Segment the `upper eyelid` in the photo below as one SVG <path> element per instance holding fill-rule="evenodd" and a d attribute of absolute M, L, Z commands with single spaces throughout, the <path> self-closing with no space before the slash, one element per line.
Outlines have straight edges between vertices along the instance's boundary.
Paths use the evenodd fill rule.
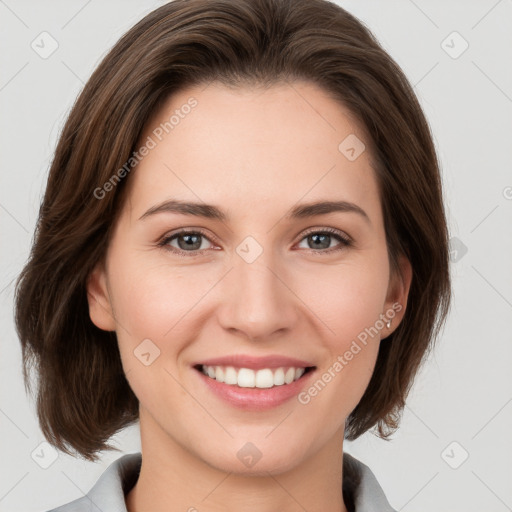
<path fill-rule="evenodd" d="M 205 231 L 199 228 L 191 228 L 186 227 L 182 228 L 178 228 L 178 230 L 165 235 L 159 240 L 164 241 L 169 240 L 179 235 L 186 234 L 199 234 L 204 237 L 208 239 L 212 242 L 216 242 L 217 237 L 213 236 L 209 234 Z"/>
<path fill-rule="evenodd" d="M 176 231 L 165 235 L 161 238 L 159 243 L 165 244 L 175 237 L 184 234 L 199 234 L 213 243 L 219 243 L 217 237 L 210 235 L 204 230 L 201 228 L 197 228 L 181 227 Z M 298 242 L 302 241 L 307 236 L 314 233 L 320 233 L 325 232 L 328 234 L 340 237 L 344 241 L 348 243 L 353 243 L 352 237 L 340 229 L 326 226 L 321 227 L 314 227 L 308 228 L 304 231 L 301 232 L 301 237 Z M 199 251 L 189 251 L 192 252 L 201 252 Z"/>

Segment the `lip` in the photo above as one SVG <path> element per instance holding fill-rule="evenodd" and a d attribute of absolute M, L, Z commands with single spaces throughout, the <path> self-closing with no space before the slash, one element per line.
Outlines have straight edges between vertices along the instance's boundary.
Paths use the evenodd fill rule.
<path fill-rule="evenodd" d="M 196 362 L 192 366 L 196 367 L 201 365 L 210 366 L 232 366 L 236 368 L 246 368 L 256 370 L 267 368 L 289 367 L 304 368 L 316 366 L 312 363 L 307 361 L 285 356 L 275 355 L 262 356 L 258 357 L 241 354 L 234 355 L 209 359 Z"/>
<path fill-rule="evenodd" d="M 224 402 L 239 409 L 258 412 L 268 410 L 281 405 L 298 395 L 311 381 L 316 372 L 316 367 L 310 367 L 309 371 L 302 375 L 299 379 L 291 383 L 270 388 L 247 388 L 226 384 L 209 377 L 196 367 L 193 370 L 207 389 Z M 297 366 L 304 367 L 303 362 Z M 223 366 L 225 363 L 216 365 Z"/>

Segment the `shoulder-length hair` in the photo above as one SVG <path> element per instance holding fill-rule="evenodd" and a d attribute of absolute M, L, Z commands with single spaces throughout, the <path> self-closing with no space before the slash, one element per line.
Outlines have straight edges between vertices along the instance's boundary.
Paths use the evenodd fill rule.
<path fill-rule="evenodd" d="M 124 375 L 115 333 L 99 330 L 89 318 L 86 283 L 93 266 L 104 257 L 130 174 L 120 172 L 133 155 L 147 121 L 169 95 L 185 87 L 215 81 L 234 87 L 255 84 L 266 87 L 277 83 L 303 79 L 317 85 L 350 110 L 366 131 L 382 204 L 391 270 L 398 271 L 397 258 L 404 254 L 412 264 L 413 276 L 404 318 L 392 335 L 381 344 L 373 375 L 365 393 L 346 421 L 346 439 L 354 439 L 375 426 L 376 434 L 386 439 L 399 425 L 400 415 L 415 375 L 444 323 L 450 304 L 450 287 L 448 238 L 438 160 L 427 121 L 412 88 L 403 72 L 359 19 L 328 0 L 174 0 L 153 11 L 128 31 L 103 59 L 79 95 L 60 134 L 41 207 L 30 257 L 16 284 L 15 322 L 22 348 L 24 385 L 31 392 L 30 369 L 37 370 L 37 412 L 42 433 L 51 444 L 71 455 L 70 447 L 89 460 L 97 460 L 96 451 L 117 449 L 106 443 L 114 433 L 138 420 L 138 401 Z"/>

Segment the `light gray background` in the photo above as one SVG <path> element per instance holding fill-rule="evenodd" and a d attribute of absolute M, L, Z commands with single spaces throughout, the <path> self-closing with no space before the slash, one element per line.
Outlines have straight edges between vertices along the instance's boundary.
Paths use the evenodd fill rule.
<path fill-rule="evenodd" d="M 512 443 L 510 429 L 512 417 L 512 151 L 512 0 L 450 1 L 403 0 L 389 1 L 352 0 L 338 2 L 366 23 L 403 69 L 416 90 L 431 125 L 442 164 L 451 235 L 455 237 L 452 267 L 454 299 L 451 315 L 435 351 L 418 376 L 404 412 L 401 428 L 389 443 L 368 434 L 345 447 L 372 468 L 393 506 L 402 511 L 512 511 Z M 45 180 L 57 137 L 70 107 L 93 69 L 118 38 L 144 15 L 164 2 L 150 1 L 100 0 L 30 1 L 0 0 L 0 94 L 1 160 L 0 215 L 1 235 L 0 324 L 2 345 L 0 403 L 1 448 L 0 511 L 43 511 L 77 498 L 89 490 L 107 466 L 122 453 L 106 453 L 101 463 L 93 464 L 61 454 L 46 470 L 36 463 L 36 453 L 46 453 L 32 402 L 25 394 L 21 373 L 21 352 L 13 324 L 13 282 L 27 258 Z M 43 30 L 49 32 L 60 46 L 48 59 L 41 58 L 30 46 Z M 133 427 L 116 436 L 116 445 L 126 453 L 140 450 L 138 428 Z M 455 59 L 465 42 L 452 32 L 457 31 L 470 47 Z M 466 453 L 470 456 L 456 469 L 451 468 L 460 464 Z"/>

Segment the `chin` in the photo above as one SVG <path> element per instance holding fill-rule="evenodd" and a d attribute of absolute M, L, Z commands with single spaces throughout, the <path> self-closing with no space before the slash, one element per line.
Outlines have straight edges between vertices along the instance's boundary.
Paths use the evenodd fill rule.
<path fill-rule="evenodd" d="M 277 474 L 283 473 L 292 469 L 298 465 L 303 457 L 300 446 L 275 446 L 267 441 L 266 443 L 261 442 L 258 449 L 258 443 L 244 442 L 235 442 L 224 449 L 220 453 L 216 450 L 207 454 L 198 454 L 202 459 L 206 463 L 212 467 L 225 472 L 239 475 L 254 476 L 268 476 L 268 473 Z"/>

